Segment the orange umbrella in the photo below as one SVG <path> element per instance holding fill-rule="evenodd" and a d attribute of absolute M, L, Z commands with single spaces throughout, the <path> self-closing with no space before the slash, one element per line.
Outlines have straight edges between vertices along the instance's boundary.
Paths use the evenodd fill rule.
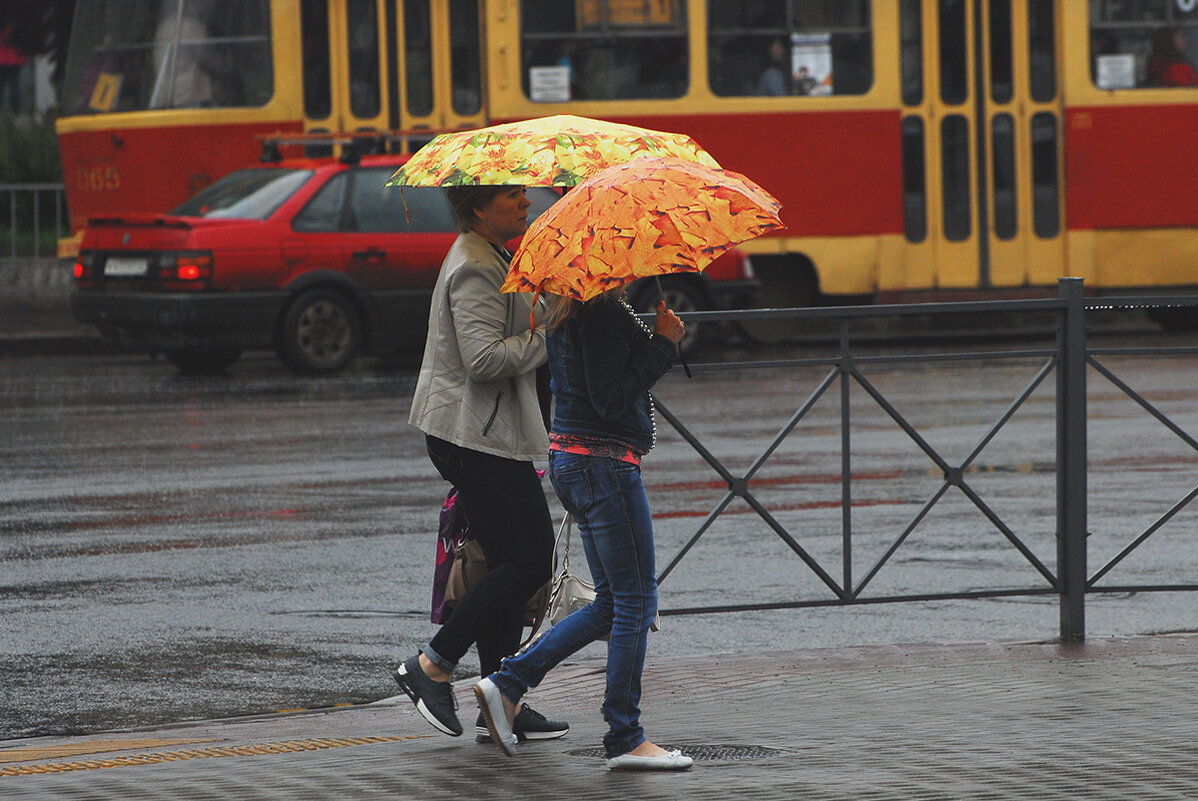
<path fill-rule="evenodd" d="M 575 186 L 608 166 L 644 157 L 674 157 L 718 168 L 716 161 L 689 136 L 570 115 L 556 115 L 477 129 L 439 135 L 423 147 L 391 177 L 387 185 L 416 186 L 489 185 Z"/>
<path fill-rule="evenodd" d="M 676 159 L 646 158 L 608 168 L 574 188 L 531 224 L 513 258 L 502 292 L 545 292 L 585 300 L 639 278 L 673 272 L 697 272 L 735 244 L 784 227 L 778 215 L 781 206 L 774 197 L 743 175 Z"/>

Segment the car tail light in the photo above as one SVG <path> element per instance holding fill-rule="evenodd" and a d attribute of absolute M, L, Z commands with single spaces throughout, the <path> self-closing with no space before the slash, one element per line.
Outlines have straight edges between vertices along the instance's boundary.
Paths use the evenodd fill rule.
<path fill-rule="evenodd" d="M 77 286 L 82 288 L 91 286 L 98 279 L 96 267 L 99 261 L 95 253 L 85 251 L 80 253 L 78 258 L 75 263 L 73 273 Z"/>
<path fill-rule="evenodd" d="M 184 281 L 192 281 L 212 278 L 212 257 L 208 254 L 188 254 L 175 257 L 172 278 Z"/>
<path fill-rule="evenodd" d="M 188 291 L 209 289 L 213 273 L 213 259 L 210 252 L 174 252 L 160 254 L 157 265 L 157 273 L 164 289 L 176 291 Z"/>

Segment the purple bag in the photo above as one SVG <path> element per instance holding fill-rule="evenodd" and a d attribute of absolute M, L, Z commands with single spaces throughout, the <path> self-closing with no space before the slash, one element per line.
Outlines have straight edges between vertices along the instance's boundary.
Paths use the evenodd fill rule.
<path fill-rule="evenodd" d="M 430 622 L 440 625 L 448 619 L 452 610 L 445 600 L 445 593 L 449 575 L 455 558 L 455 551 L 468 538 L 468 524 L 464 504 L 459 503 L 457 488 L 451 488 L 447 495 L 440 513 L 440 517 L 432 595 Z"/>

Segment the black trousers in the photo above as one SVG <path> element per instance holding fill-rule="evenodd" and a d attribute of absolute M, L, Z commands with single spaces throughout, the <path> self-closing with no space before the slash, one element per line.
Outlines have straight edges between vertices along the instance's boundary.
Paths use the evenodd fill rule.
<path fill-rule="evenodd" d="M 466 449 L 429 435 L 426 440 L 429 455 L 440 475 L 459 489 L 459 500 L 464 504 L 472 537 L 479 542 L 487 558 L 488 572 L 470 587 L 429 644 L 444 660 L 457 664 L 473 643 L 477 645 L 482 676 L 499 670 L 501 660 L 515 652 L 522 639 L 525 606 L 529 598 L 550 579 L 552 567 L 553 529 L 543 486 L 533 464 Z"/>

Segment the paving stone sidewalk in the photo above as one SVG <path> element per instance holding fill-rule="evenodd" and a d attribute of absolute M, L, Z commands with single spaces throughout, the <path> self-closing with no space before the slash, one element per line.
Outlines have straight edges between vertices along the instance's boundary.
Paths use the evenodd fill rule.
<path fill-rule="evenodd" d="M 514 760 L 468 735 L 476 712 L 466 681 L 457 688 L 467 736 L 454 739 L 436 733 L 403 698 L 341 709 L 192 723 L 154 730 L 0 743 L 0 797 L 7 799 L 425 799 L 446 798 L 597 799 L 1037 799 L 1198 799 L 1198 634 L 1092 641 L 1076 647 L 1052 643 L 988 643 L 847 648 L 650 661 L 645 674 L 643 721 L 651 738 L 695 755 L 696 766 L 684 774 L 608 774 L 600 754 L 602 667 L 595 661 L 562 665 L 529 699 L 540 710 L 571 721 L 573 731 L 561 740 L 521 745 Z"/>

